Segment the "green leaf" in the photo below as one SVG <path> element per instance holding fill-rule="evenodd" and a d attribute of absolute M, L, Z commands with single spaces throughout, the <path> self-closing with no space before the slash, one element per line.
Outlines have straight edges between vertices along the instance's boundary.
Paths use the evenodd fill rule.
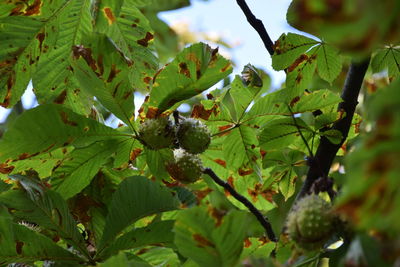
<path fill-rule="evenodd" d="M 19 220 L 23 220 L 36 223 L 41 227 L 55 232 L 68 243 L 73 246 L 83 254 L 87 256 L 88 252 L 84 241 L 76 226 L 76 223 L 69 212 L 67 204 L 63 198 L 60 195 L 53 191 L 43 189 L 43 186 L 38 185 L 33 186 L 26 181 L 26 178 L 20 177 L 19 182 L 23 186 L 26 191 L 16 190 L 7 191 L 0 194 L 0 202 L 9 208 L 14 210 L 13 216 Z"/>
<path fill-rule="evenodd" d="M 188 99 L 204 91 L 228 75 L 233 70 L 230 62 L 219 55 L 217 49 L 212 49 L 207 45 L 203 43 L 197 43 L 185 49 L 170 63 L 163 68 L 153 79 L 152 90 L 150 94 L 149 106 L 157 108 L 161 112 L 166 110 L 183 100 Z"/>
<path fill-rule="evenodd" d="M 179 203 L 178 199 L 166 188 L 144 177 L 138 176 L 133 176 L 135 177 L 126 178 L 119 186 L 117 190 L 113 195 L 112 200 L 109 206 L 109 213 L 107 217 L 103 235 L 99 250 L 100 251 L 106 246 L 120 233 L 127 227 L 139 219 L 153 214 L 176 209 L 178 207 Z"/>
<path fill-rule="evenodd" d="M 170 149 L 153 150 L 149 149 L 146 148 L 145 151 L 147 164 L 151 172 L 156 178 L 156 179 L 160 181 L 163 179 L 167 179 L 169 176 L 168 172 L 167 172 L 165 167 L 166 163 L 172 161 L 174 156 L 172 150 Z"/>
<path fill-rule="evenodd" d="M 248 175 L 244 175 L 239 172 L 238 175 L 230 176 L 227 181 L 227 182 L 231 184 L 234 189 L 239 193 L 251 201 L 254 206 L 258 209 L 263 211 L 267 211 L 273 209 L 275 205 L 272 198 L 272 193 L 276 190 L 271 190 L 271 188 L 263 186 L 268 182 L 265 176 L 260 177 L 256 175 L 252 174 Z M 244 210 L 248 210 L 245 206 L 231 195 L 226 198 L 231 202 L 238 208 Z"/>
<path fill-rule="evenodd" d="M 90 105 L 87 104 L 90 100 L 89 95 L 80 89 L 73 71 L 71 67 L 71 60 L 72 50 L 75 45 L 81 44 L 83 39 L 92 31 L 91 22 L 90 5 L 90 1 L 84 0 L 73 0 L 67 2 L 57 13 L 57 15 L 51 18 L 44 26 L 42 37 L 44 39 L 40 45 L 42 53 L 38 64 L 37 71 L 33 74 L 32 81 L 36 96 L 39 103 L 46 103 L 53 102 L 66 105 L 77 113 L 86 114 L 90 113 Z"/>
<path fill-rule="evenodd" d="M 4 266 L 15 262 L 22 263 L 30 263 L 34 261 L 40 261 L 49 260 L 49 261 L 82 263 L 83 259 L 72 253 L 58 246 L 50 239 L 35 231 L 31 230 L 25 226 L 13 223 L 10 219 L 0 216 L 0 236 L 3 236 L 0 240 L 0 245 L 2 249 L 0 251 L 0 265 Z"/>
<path fill-rule="evenodd" d="M 104 262 L 98 264 L 98 266 L 102 267 L 106 267 L 123 266 L 131 266 L 126 254 L 122 253 L 119 253 L 119 254 L 109 258 Z M 143 265 L 146 266 L 146 267 L 151 265 Z M 137 265 L 140 266 L 142 265 Z"/>
<path fill-rule="evenodd" d="M 166 221 L 155 222 L 145 227 L 135 229 L 123 235 L 116 240 L 106 249 L 99 256 L 98 254 L 97 258 L 106 258 L 110 255 L 117 254 L 118 251 L 131 249 L 148 245 L 162 244 L 172 246 L 174 238 L 174 234 L 172 230 L 175 221 L 170 220 Z"/>
<path fill-rule="evenodd" d="M 222 145 L 222 149 L 224 156 L 224 158 L 229 168 L 233 170 L 236 170 L 244 165 L 244 164 L 249 163 L 257 165 L 257 160 L 261 157 L 258 149 L 258 142 L 255 130 L 246 126 L 242 125 L 231 130 Z M 253 170 L 257 172 L 257 169 Z"/>
<path fill-rule="evenodd" d="M 383 49 L 379 49 L 372 59 L 371 64 L 372 70 L 375 72 L 379 72 L 384 70 L 387 69 L 389 77 L 396 77 L 400 76 L 400 46 L 388 46 Z"/>
<path fill-rule="evenodd" d="M 190 5 L 190 1 L 188 0 L 172 0 L 168 1 L 160 0 L 133 0 L 137 3 L 140 4 L 145 5 L 145 8 L 150 10 L 159 12 L 160 11 L 165 11 L 177 9 L 185 7 Z"/>
<path fill-rule="evenodd" d="M 254 99 L 262 89 L 262 87 L 245 86 L 242 81 L 240 77 L 241 76 L 236 76 L 234 80 L 231 84 L 231 88 L 229 92 L 232 97 L 233 103 L 235 108 L 236 114 L 238 121 L 240 121 L 240 120 L 244 114 L 245 111 L 247 110 Z"/>
<path fill-rule="evenodd" d="M 114 139 L 118 139 L 125 135 L 113 129 L 99 123 L 91 119 L 86 118 L 58 105 L 52 104 L 46 104 L 27 111 L 22 114 L 5 134 L 0 142 L 0 161 L 3 162 L 8 160 L 17 159 L 22 160 L 42 153 L 46 153 L 58 148 L 67 146 L 71 144 L 84 146 L 96 141 Z"/>
<path fill-rule="evenodd" d="M 340 103 L 342 100 L 339 95 L 336 94 L 327 89 L 318 90 L 311 93 L 305 92 L 299 95 L 287 88 L 269 94 L 258 100 L 244 117 L 247 120 L 255 119 L 266 116 L 277 115 L 290 115 L 299 113 L 310 112 Z M 291 107 L 289 111 L 288 105 Z M 261 121 L 266 120 L 261 118 Z"/>
<path fill-rule="evenodd" d="M 342 68 L 342 61 L 338 50 L 332 46 L 326 44 L 322 42 L 317 52 L 317 69 L 319 76 L 327 82 L 332 83 L 337 77 L 340 73 Z"/>
<path fill-rule="evenodd" d="M 286 34 L 282 34 L 276 42 L 274 50 L 275 52 L 272 58 L 272 67 L 276 70 L 283 70 L 287 68 L 292 65 L 295 61 L 297 59 L 311 48 L 319 43 L 319 42 L 315 40 L 302 35 L 291 33 Z"/>
<path fill-rule="evenodd" d="M 6 183 L 1 180 L 0 181 L 0 193 L 1 193 L 8 190 L 11 186 L 11 185 Z"/>
<path fill-rule="evenodd" d="M 304 153 L 294 150 L 282 150 L 270 152 L 266 154 L 263 160 L 263 166 L 267 168 L 271 167 L 273 169 L 269 172 L 271 173 L 271 178 L 273 181 L 278 183 L 279 190 L 285 198 L 285 201 L 294 194 L 295 190 L 296 182 L 298 176 L 295 169 L 296 165 L 304 161 Z"/>
<path fill-rule="evenodd" d="M 135 0 L 116 1 L 110 0 L 104 0 L 97 3 L 98 12 L 95 27 L 98 32 L 106 34 L 113 42 L 130 62 L 133 66 L 132 76 L 131 78 L 136 88 L 145 89 L 158 67 L 158 61 L 153 52 L 154 48 L 153 39 L 154 34 L 150 26 L 147 18 L 141 13 L 139 9 L 135 7 Z M 108 59 L 107 56 L 103 58 Z"/>
<path fill-rule="evenodd" d="M 272 58 L 273 62 L 273 67 L 277 70 L 287 69 L 287 87 L 291 87 L 301 89 L 307 88 L 311 82 L 316 68 L 317 68 L 320 77 L 330 83 L 339 75 L 342 67 L 342 61 L 337 49 L 325 43 L 314 40 L 298 34 L 288 33 L 287 35 L 283 34 L 275 44 L 275 53 Z"/>
<path fill-rule="evenodd" d="M 140 255 L 140 258 L 144 260 L 150 264 L 152 266 L 181 266 L 181 262 L 180 259 L 173 249 L 169 248 L 159 247 L 154 247 L 150 248 L 144 253 Z"/>
<path fill-rule="evenodd" d="M 260 238 L 248 238 L 246 241 L 246 245 L 241 255 L 241 261 L 244 260 L 255 259 L 259 260 L 266 259 L 268 255 L 272 254 L 271 253 L 274 249 L 276 245 L 272 242 L 266 242 Z"/>
<path fill-rule="evenodd" d="M 296 144 L 298 141 L 303 142 L 299 134 L 299 128 L 307 142 L 312 136 L 312 130 L 308 126 L 302 119 L 296 117 L 296 125 L 294 122 L 294 118 L 290 117 L 288 118 L 282 118 L 274 119 L 266 123 L 266 124 L 262 129 L 262 131 L 259 136 L 260 148 L 267 151 L 285 148 Z"/>
<path fill-rule="evenodd" d="M 10 174 L 17 174 L 29 170 L 33 168 L 37 173 L 39 178 L 43 179 L 44 178 L 50 177 L 57 164 L 60 164 L 64 158 L 66 153 L 71 152 L 69 151 L 73 149 L 71 147 L 62 148 L 56 149 L 50 152 L 45 153 L 22 160 L 14 161 L 13 164 L 14 168 Z"/>
<path fill-rule="evenodd" d="M 118 148 L 118 142 L 111 140 L 104 142 L 97 142 L 83 148 L 76 149 L 66 156 L 61 165 L 56 168 L 54 175 L 59 177 L 62 179 L 57 183 L 53 183 L 54 190 L 60 194 L 63 198 L 67 199 L 75 195 L 84 189 L 91 181 L 94 176 L 105 162 L 109 159 L 111 154 Z"/>
<path fill-rule="evenodd" d="M 287 69 L 287 73 L 286 86 L 289 88 L 294 88 L 298 90 L 302 89 L 306 89 L 311 84 L 317 65 L 317 58 L 315 55 L 318 49 L 319 48 L 315 47 L 305 54 L 303 54 Z"/>
<path fill-rule="evenodd" d="M 43 23 L 42 21 L 28 17 L 14 16 L 0 19 L 0 66 L 2 66 L 0 70 L 0 105 L 4 107 L 12 107 L 20 98 L 26 89 L 33 73 L 36 68 L 37 58 L 40 54 L 39 46 L 43 37 L 43 33 L 40 33 Z"/>
<path fill-rule="evenodd" d="M 329 130 L 318 133 L 322 136 L 324 136 L 333 144 L 338 144 L 342 141 L 343 137 L 342 133 L 338 130 L 330 129 Z"/>
<path fill-rule="evenodd" d="M 180 253 L 184 256 L 194 261 L 200 266 L 235 266 L 238 260 L 243 247 L 243 243 L 246 233 L 249 220 L 247 213 L 238 211 L 231 211 L 226 215 L 217 223 L 212 219 L 205 208 L 201 207 L 198 207 L 181 211 L 177 219 L 174 230 L 175 234 L 175 243 Z"/>

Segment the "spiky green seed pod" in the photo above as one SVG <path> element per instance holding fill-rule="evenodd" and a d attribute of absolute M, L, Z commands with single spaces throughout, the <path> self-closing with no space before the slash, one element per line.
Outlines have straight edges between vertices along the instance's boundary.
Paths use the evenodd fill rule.
<path fill-rule="evenodd" d="M 172 147 L 175 139 L 175 133 L 174 128 L 170 120 L 165 117 L 154 119 L 148 119 L 140 125 L 139 130 L 139 137 L 141 142 L 146 146 L 151 149 L 157 150 L 164 148 Z"/>
<path fill-rule="evenodd" d="M 312 194 L 301 199 L 297 202 L 288 216 L 287 221 L 287 230 L 290 238 L 301 248 L 307 250 L 314 250 L 321 249 L 328 240 L 332 236 L 334 225 L 333 226 L 335 216 L 332 214 L 331 205 L 319 196 Z"/>
<path fill-rule="evenodd" d="M 182 183 L 192 183 L 196 181 L 201 177 L 203 169 L 202 163 L 200 159 L 197 155 L 191 154 L 182 149 L 175 149 L 174 152 L 174 161 L 167 163 L 166 168 L 171 177 L 178 181 Z"/>
<path fill-rule="evenodd" d="M 184 148 L 184 149 L 193 154 L 203 153 L 209 146 L 211 140 L 210 133 L 206 125 L 205 125 L 200 121 L 192 118 L 188 118 L 180 122 L 177 132 L 177 136 L 180 147 Z"/>

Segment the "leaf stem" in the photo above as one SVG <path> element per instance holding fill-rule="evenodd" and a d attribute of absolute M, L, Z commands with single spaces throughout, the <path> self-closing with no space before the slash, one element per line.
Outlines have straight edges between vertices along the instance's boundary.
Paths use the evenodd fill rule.
<path fill-rule="evenodd" d="M 272 56 L 274 54 L 273 43 L 269 35 L 264 26 L 263 22 L 259 19 L 257 19 L 248 6 L 245 0 L 236 0 L 237 3 L 245 15 L 247 20 L 252 27 L 256 30 L 263 42 L 265 47 L 270 55 Z"/>
<path fill-rule="evenodd" d="M 287 104 L 289 110 L 291 114 L 291 116 L 293 120 L 293 122 L 299 133 L 301 138 L 307 149 L 310 157 L 314 157 L 313 153 L 310 147 L 301 130 L 298 124 L 297 123 L 296 119 L 289 104 Z"/>
<path fill-rule="evenodd" d="M 240 126 L 240 124 L 236 124 L 230 128 L 222 130 L 218 132 L 211 135 L 211 137 L 212 137 L 223 134 L 232 130 Z"/>
<path fill-rule="evenodd" d="M 228 183 L 222 180 L 215 174 L 213 170 L 209 168 L 205 168 L 202 173 L 209 175 L 214 181 L 216 183 L 228 191 L 235 199 L 239 201 L 249 209 L 250 211 L 257 219 L 264 228 L 269 239 L 274 242 L 277 242 L 278 240 L 276 236 L 268 219 L 264 216 L 261 213 L 247 198 L 240 194 Z"/>

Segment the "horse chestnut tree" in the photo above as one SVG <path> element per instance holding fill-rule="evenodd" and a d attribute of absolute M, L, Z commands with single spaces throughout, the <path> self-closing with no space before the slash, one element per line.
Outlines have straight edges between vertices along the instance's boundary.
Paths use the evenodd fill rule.
<path fill-rule="evenodd" d="M 285 18 L 300 31 L 284 34 L 272 41 L 261 21 L 255 18 L 245 0 L 234 1 L 260 36 L 266 50 L 256 52 L 261 59 L 271 56 L 272 66 L 256 67 L 248 63 L 241 73 L 232 67 L 238 64 L 223 57 L 216 48 L 230 43 L 222 39 L 210 45 L 203 43 L 187 44 L 187 31 L 183 39 L 163 21 L 159 13 L 190 5 L 190 0 L 104 0 L 100 1 L 80 0 L 26 1 L 0 1 L 0 106 L 13 110 L 0 126 L 0 266 L 225 266 L 229 267 L 250 266 L 398 266 L 400 261 L 400 179 L 399 149 L 400 131 L 400 30 L 400 0 L 344 0 L 326 1 L 292 0 Z M 32 108 L 21 105 L 20 98 L 28 86 L 33 88 L 38 105 Z M 278 70 L 287 77 L 281 87 L 268 76 Z M 181 104 L 188 104 L 192 109 L 185 119 L 177 113 Z M 221 20 L 231 15 L 229 8 L 219 11 L 216 19 Z M 266 6 L 257 14 L 268 17 L 268 1 L 257 1 Z M 204 40 L 215 39 L 201 34 Z M 140 107 L 134 104 L 143 99 Z"/>

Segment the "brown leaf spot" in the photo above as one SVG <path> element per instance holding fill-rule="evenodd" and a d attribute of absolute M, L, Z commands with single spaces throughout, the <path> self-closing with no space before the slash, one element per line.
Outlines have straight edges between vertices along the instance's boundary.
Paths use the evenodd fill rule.
<path fill-rule="evenodd" d="M 185 62 L 181 62 L 180 64 L 179 62 L 179 73 L 184 75 L 188 77 L 189 79 L 190 77 L 190 72 L 186 63 Z"/>
<path fill-rule="evenodd" d="M 287 72 L 291 72 L 295 69 L 303 62 L 307 60 L 308 60 L 309 57 L 305 54 L 301 54 L 303 55 L 299 55 L 301 56 L 295 60 L 295 62 L 291 63 L 293 64 L 289 66 L 287 70 L 289 71 Z"/>
<path fill-rule="evenodd" d="M 240 176 L 245 176 L 249 175 L 255 171 L 252 169 L 244 170 L 246 169 L 239 168 L 238 173 Z"/>
<path fill-rule="evenodd" d="M 225 169 L 226 167 L 226 161 L 225 161 L 221 159 L 216 159 L 213 161 L 220 165 L 224 167 Z"/>
<path fill-rule="evenodd" d="M 227 124 L 229 125 L 219 126 L 218 128 L 220 132 L 224 132 L 217 135 L 220 136 L 224 136 L 229 134 L 231 132 L 229 131 L 224 131 L 227 130 L 234 127 L 235 126 L 231 124 Z"/>
<path fill-rule="evenodd" d="M 10 101 L 12 93 L 12 88 L 15 83 L 15 75 L 13 71 L 12 74 L 8 77 L 7 82 L 7 93 L 4 99 L 4 100 L 0 105 L 1 106 L 5 108 L 9 107 L 10 103 Z"/>
<path fill-rule="evenodd" d="M 248 239 L 250 238 L 246 238 L 244 241 L 244 247 L 247 248 L 251 246 L 252 244 L 252 242 Z"/>
<path fill-rule="evenodd" d="M 195 104 L 197 105 L 194 105 L 191 115 L 192 118 L 200 118 L 206 120 L 208 120 L 212 113 L 213 113 L 216 115 L 218 114 L 217 107 L 215 104 L 211 109 L 207 110 L 205 109 L 203 105 L 199 104 Z"/>
<path fill-rule="evenodd" d="M 196 78 L 199 79 L 201 75 L 201 62 L 198 58 L 196 54 L 192 53 L 188 53 L 186 56 L 187 59 L 195 63 L 196 67 Z"/>
<path fill-rule="evenodd" d="M 24 242 L 23 242 L 16 240 L 16 245 L 15 250 L 16 248 L 16 252 L 18 255 L 22 254 L 22 250 L 24 245 Z"/>
<path fill-rule="evenodd" d="M 290 106 L 292 107 L 301 99 L 299 98 L 301 97 L 297 96 L 290 101 Z"/>
<path fill-rule="evenodd" d="M 111 67 L 111 69 L 108 77 L 107 80 L 108 83 L 111 83 L 114 78 L 115 78 L 117 74 L 121 72 L 122 71 L 117 69 L 115 64 L 112 64 Z"/>
<path fill-rule="evenodd" d="M 295 81 L 297 84 L 300 84 L 303 78 L 302 74 L 300 73 L 299 72 L 296 78 Z"/>
<path fill-rule="evenodd" d="M 78 194 L 77 198 L 75 203 L 77 204 L 73 207 L 73 214 L 78 217 L 79 221 L 80 222 L 84 224 L 90 222 L 92 218 L 90 215 L 89 211 L 91 207 L 101 207 L 101 204 L 90 197 L 82 194 Z"/>
<path fill-rule="evenodd" d="M 267 153 L 265 150 L 260 150 L 260 153 L 263 160 L 264 158 Z"/>
<path fill-rule="evenodd" d="M 210 241 L 206 239 L 206 238 L 199 234 L 193 234 L 193 238 L 196 242 L 198 247 L 215 247 L 215 245 Z"/>
<path fill-rule="evenodd" d="M 228 176 L 227 182 L 232 188 L 236 188 L 234 186 L 234 180 L 232 176 L 230 176 L 229 178 Z M 225 192 L 224 190 L 225 194 L 227 197 L 231 195 L 229 192 L 230 191 L 225 190 Z"/>
<path fill-rule="evenodd" d="M 63 104 L 65 102 L 67 94 L 67 92 L 68 91 L 64 90 L 60 93 L 61 94 L 54 99 L 54 103 L 59 104 Z"/>
<path fill-rule="evenodd" d="M 159 109 L 155 107 L 149 107 L 147 112 L 146 114 L 146 118 L 151 119 L 158 117 L 160 114 L 161 113 Z"/>
<path fill-rule="evenodd" d="M 150 83 L 152 80 L 152 78 L 147 76 L 148 77 L 144 77 L 143 79 L 144 83 L 149 84 L 150 84 Z"/>
<path fill-rule="evenodd" d="M 193 192 L 196 196 L 198 202 L 202 202 L 200 201 L 205 198 L 209 193 L 213 191 L 212 189 L 208 188 L 207 188 L 203 190 L 197 190 Z"/>
<path fill-rule="evenodd" d="M 29 5 L 25 11 L 24 16 L 40 15 L 40 10 L 42 5 L 42 1 L 40 0 L 35 0 L 33 4 Z"/>
<path fill-rule="evenodd" d="M 257 192 L 252 189 L 249 188 L 247 191 L 248 191 L 248 193 L 250 196 L 253 202 L 254 203 L 258 201 L 258 196 Z"/>
<path fill-rule="evenodd" d="M 261 191 L 261 196 L 269 202 L 272 203 L 274 203 L 273 198 L 274 195 L 278 193 L 277 192 L 273 190 L 269 189 Z"/>
<path fill-rule="evenodd" d="M 258 241 L 262 244 L 260 245 L 265 245 L 267 243 L 271 241 L 265 236 L 258 238 Z"/>
<path fill-rule="evenodd" d="M 132 150 L 130 154 L 130 161 L 133 161 L 141 154 L 142 150 L 143 149 L 137 148 L 133 150 Z"/>
<path fill-rule="evenodd" d="M 81 56 L 87 63 L 91 68 L 94 71 L 98 70 L 97 69 L 96 62 L 93 58 L 92 56 L 92 52 L 91 48 L 86 48 L 82 45 L 74 45 L 72 51 L 73 49 L 73 57 L 74 59 L 78 59 Z"/>
<path fill-rule="evenodd" d="M 42 50 L 42 46 L 45 36 L 45 34 L 43 33 L 38 33 L 36 37 L 36 38 L 39 42 L 39 50 Z"/>
<path fill-rule="evenodd" d="M 24 4 L 22 3 L 16 3 L 17 6 L 15 8 L 11 10 L 10 15 L 11 16 L 16 16 L 21 15 L 23 14 L 22 10 L 24 9 Z"/>
<path fill-rule="evenodd" d="M 149 42 L 150 41 L 154 38 L 153 34 L 152 34 L 149 32 L 147 32 L 145 37 L 143 39 L 137 40 L 137 43 L 142 46 L 147 47 Z"/>
<path fill-rule="evenodd" d="M 221 72 L 225 72 L 226 71 L 231 67 L 231 63 L 229 61 L 221 70 Z"/>
<path fill-rule="evenodd" d="M 124 94 L 122 97 L 123 99 L 127 99 L 133 94 L 131 93 L 133 92 L 129 91 L 125 93 Z M 132 121 L 134 118 L 129 119 Z"/>
<path fill-rule="evenodd" d="M 18 160 L 22 160 L 30 158 L 35 156 L 39 154 L 39 152 L 31 154 L 25 153 L 23 153 L 18 156 Z"/>
<path fill-rule="evenodd" d="M 111 9 L 112 8 L 106 7 L 104 9 L 103 7 L 103 12 L 107 20 L 109 25 L 113 24 L 115 21 L 116 20 L 114 15 Z"/>
<path fill-rule="evenodd" d="M 217 209 L 212 207 L 209 207 L 209 210 L 208 210 L 212 218 L 214 218 L 216 222 L 215 225 L 217 227 L 218 227 L 222 224 L 223 218 L 226 214 L 226 211 Z"/>
<path fill-rule="evenodd" d="M 76 126 L 78 125 L 79 124 L 73 121 L 70 121 L 68 117 L 67 113 L 66 113 L 63 111 L 60 112 L 61 119 L 63 122 L 64 123 L 68 125 L 75 126 Z"/>
<path fill-rule="evenodd" d="M 8 174 L 15 168 L 14 166 L 10 166 L 6 163 L 1 163 L 0 166 L 0 173 L 4 174 Z"/>

